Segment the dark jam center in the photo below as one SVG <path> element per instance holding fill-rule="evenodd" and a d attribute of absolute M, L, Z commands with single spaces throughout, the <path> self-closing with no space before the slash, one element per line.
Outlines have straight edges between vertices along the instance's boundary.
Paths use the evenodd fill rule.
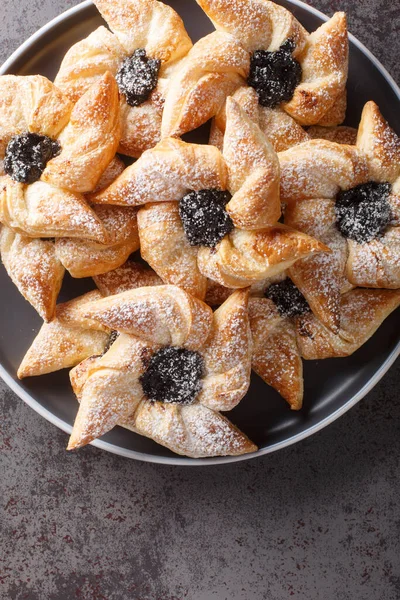
<path fill-rule="evenodd" d="M 388 183 L 367 182 L 369 183 L 359 185 L 346 191 L 340 191 L 336 198 L 335 209 L 337 227 L 344 237 L 352 239 L 359 243 L 366 243 L 378 238 L 383 234 L 391 219 L 391 211 L 388 199 L 391 192 L 391 185 Z"/>
<path fill-rule="evenodd" d="M 200 245 L 210 247 L 215 247 L 218 242 L 227 234 L 231 232 L 234 227 L 232 220 L 227 212 L 225 208 L 231 197 L 228 191 L 221 191 L 214 189 L 205 189 L 198 191 L 193 191 L 185 195 L 180 201 L 179 212 L 187 239 L 192 246 Z"/>
<path fill-rule="evenodd" d="M 7 146 L 4 161 L 4 171 L 14 180 L 21 183 L 30 184 L 40 179 L 48 161 L 59 154 L 61 150 L 60 144 L 56 141 L 46 136 L 28 132 L 13 136 Z"/>
<path fill-rule="evenodd" d="M 124 60 L 116 76 L 116 80 L 120 90 L 125 97 L 129 106 L 138 106 L 147 100 L 157 84 L 158 77 L 161 61 L 158 59 L 151 59 L 146 57 L 146 51 L 143 49 L 137 49 L 132 56 Z"/>
<path fill-rule="evenodd" d="M 284 317 L 292 317 L 299 316 L 311 310 L 306 300 L 300 291 L 289 278 L 287 278 L 281 282 L 270 285 L 265 292 L 265 297 L 271 299 L 276 306 L 280 315 Z"/>
<path fill-rule="evenodd" d="M 259 103 L 263 106 L 271 108 L 275 107 L 284 101 L 289 101 L 293 96 L 295 89 L 301 80 L 302 74 L 301 66 L 297 60 L 293 58 L 292 53 L 295 48 L 294 40 L 288 39 L 278 50 L 274 52 L 263 50 L 257 50 L 252 54 L 250 62 L 250 72 L 247 83 L 257 91 L 259 99 Z"/>
<path fill-rule="evenodd" d="M 155 401 L 167 403 L 189 404 L 193 403 L 201 388 L 201 379 L 204 369 L 203 359 L 199 353 L 182 348 L 170 347 L 165 347 L 156 352 L 151 358 L 145 371 L 140 380 L 144 393 L 150 401 Z"/>

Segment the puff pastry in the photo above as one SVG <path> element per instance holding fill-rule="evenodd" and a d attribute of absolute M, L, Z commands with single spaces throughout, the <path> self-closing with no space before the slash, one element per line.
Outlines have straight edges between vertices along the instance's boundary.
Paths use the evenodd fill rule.
<path fill-rule="evenodd" d="M 41 181 L 37 181 L 29 185 L 17 182 L 5 177 L 0 182 L 0 221 L 15 232 L 30 237 L 36 238 L 71 237 L 84 238 L 102 243 L 107 243 L 107 233 L 100 219 L 86 201 L 83 195 L 68 191 Z"/>
<path fill-rule="evenodd" d="M 188 144 L 172 138 L 167 138 L 145 153 L 106 189 L 90 197 L 93 202 L 103 204 L 136 205 L 147 204 L 137 213 L 142 256 L 165 282 L 178 285 L 199 298 L 205 298 L 207 277 L 229 287 L 238 288 L 245 287 L 285 269 L 296 260 L 315 252 L 326 251 L 325 246 L 309 237 L 276 223 L 281 213 L 279 194 L 279 165 L 272 147 L 258 128 L 232 98 L 227 101 L 227 119 L 223 155 L 213 146 Z M 199 196 L 194 198 L 201 210 L 208 210 L 206 202 L 202 195 L 204 190 L 228 190 L 232 195 L 225 208 L 234 228 L 218 243 L 207 246 L 196 243 L 191 246 L 182 217 L 182 202 L 177 202 L 192 191 L 199 192 Z M 207 229 L 209 220 L 207 216 L 196 224 Z"/>
<path fill-rule="evenodd" d="M 276 152 L 281 152 L 297 144 L 301 143 L 310 139 L 309 133 L 301 126 L 287 113 L 281 108 L 270 108 L 259 105 L 257 92 L 251 87 L 246 86 L 242 86 L 233 93 L 232 97 L 243 109 L 253 122 L 257 124 Z M 211 126 L 209 143 L 222 149 L 226 123 L 226 104 L 224 104 L 213 120 Z M 319 128 L 324 130 L 332 128 Z"/>
<path fill-rule="evenodd" d="M 0 253 L 2 262 L 8 274 L 22 295 L 37 311 L 44 321 L 50 321 L 55 315 L 57 297 L 62 284 L 64 273 L 64 267 L 56 256 L 53 242 L 47 240 L 33 239 L 16 233 L 4 225 L 0 229 Z"/>
<path fill-rule="evenodd" d="M 340 290 L 349 285 L 373 288 L 400 288 L 400 276 L 398 214 L 400 183 L 400 141 L 382 116 L 376 104 L 369 102 L 364 107 L 358 133 L 356 146 L 335 143 L 328 140 L 311 140 L 279 154 L 281 169 L 281 195 L 288 204 L 285 214 L 285 223 L 320 239 L 334 251 L 329 255 L 321 255 L 297 263 L 290 269 L 290 275 L 309 302 L 318 318 L 334 332 L 338 332 L 340 315 Z M 347 189 L 348 195 L 343 197 Z"/>
<path fill-rule="evenodd" d="M 41 180 L 73 192 L 88 192 L 94 189 L 103 172 L 114 155 L 120 139 L 120 116 L 117 85 L 113 76 L 107 71 L 82 97 L 74 106 L 63 93 L 43 76 L 16 76 L 8 75 L 0 77 L 0 119 L 2 123 L 0 127 L 0 160 L 5 157 L 8 144 L 17 136 L 28 133 L 46 137 L 59 144 L 58 155 L 50 159 L 41 174 Z"/>
<path fill-rule="evenodd" d="M 82 313 L 83 308 L 89 303 L 101 299 L 100 291 L 92 291 L 80 297 L 56 306 L 56 317 L 50 323 L 44 323 L 22 361 L 17 374 L 20 379 L 30 376 L 37 376 L 74 366 L 86 358 L 103 354 L 110 339 L 111 330 L 97 321 L 84 317 Z"/>
<path fill-rule="evenodd" d="M 98 359 L 86 361 L 71 371 L 72 386 L 81 402 L 68 448 L 72 449 L 85 445 L 120 423 L 152 439 L 177 453 L 195 457 L 231 454 L 235 455 L 253 451 L 257 448 L 217 411 L 228 410 L 237 404 L 246 392 L 250 381 L 251 341 L 247 309 L 248 291 L 237 291 L 214 314 L 207 305 L 175 286 L 152 286 L 135 289 L 91 303 L 83 308 L 83 315 L 121 333 L 105 355 Z M 146 394 L 157 394 L 151 400 L 145 393 L 145 375 L 155 357 L 166 352 L 173 357 L 171 365 L 174 375 L 184 386 L 165 391 L 166 383 Z M 177 355 L 186 357 L 195 355 L 202 363 L 202 372 L 197 374 L 199 381 L 181 379 Z M 183 396 L 194 383 L 192 396 Z M 153 381 L 158 380 L 160 371 L 153 373 Z M 164 400 L 156 399 L 165 392 Z"/>
<path fill-rule="evenodd" d="M 181 19 L 171 7 L 155 0 L 120 0 L 117 7 L 111 0 L 96 0 L 96 5 L 112 32 L 101 26 L 87 37 L 70 48 L 63 60 L 54 83 L 69 97 L 75 102 L 107 70 L 116 76 L 125 59 L 133 55 L 136 50 L 145 49 L 147 57 L 160 61 L 157 84 L 148 99 L 137 106 L 132 106 L 128 103 L 125 95 L 121 94 L 122 137 L 118 148 L 121 153 L 137 157 L 145 150 L 152 147 L 160 140 L 161 118 L 166 90 L 171 76 L 181 60 L 191 48 L 192 44 Z"/>
<path fill-rule="evenodd" d="M 93 209 L 105 228 L 107 235 L 107 244 L 102 244 L 85 239 L 63 238 L 56 239 L 55 244 L 56 256 L 73 277 L 79 278 L 93 276 L 108 272 L 122 265 L 132 253 L 139 249 L 139 240 L 137 220 L 137 210 L 131 207 L 105 206 L 99 205 Z"/>
<path fill-rule="evenodd" d="M 218 31 L 196 43 L 187 56 L 181 68 L 172 78 L 167 94 L 163 116 L 162 129 L 163 136 L 178 136 L 200 125 L 218 112 L 223 105 L 224 99 L 242 85 L 252 81 L 253 74 L 250 59 L 254 61 L 256 56 L 268 61 L 272 52 L 287 52 L 286 63 L 292 59 L 298 77 L 289 96 L 282 94 L 283 101 L 276 100 L 277 104 L 301 125 L 321 124 L 331 126 L 341 123 L 344 119 L 346 107 L 346 85 L 348 66 L 348 47 L 346 17 L 344 13 L 337 13 L 313 33 L 309 35 L 291 13 L 282 7 L 267 0 L 254 0 L 250 3 L 246 0 L 197 0 Z M 286 67 L 273 75 L 279 84 L 289 75 Z M 286 47 L 289 43 L 291 52 Z"/>
<path fill-rule="evenodd" d="M 268 298 L 251 298 L 249 302 L 249 311 L 253 342 L 252 368 L 268 384 L 278 391 L 288 403 L 292 410 L 300 410 L 303 402 L 303 370 L 302 359 L 319 359 L 350 355 L 363 345 L 373 334 L 388 315 L 400 305 L 400 290 L 375 290 L 358 288 L 341 295 L 340 304 L 341 319 L 339 332 L 335 334 L 322 323 L 311 311 L 305 312 L 300 316 L 288 317 L 281 314 L 272 300 Z"/>

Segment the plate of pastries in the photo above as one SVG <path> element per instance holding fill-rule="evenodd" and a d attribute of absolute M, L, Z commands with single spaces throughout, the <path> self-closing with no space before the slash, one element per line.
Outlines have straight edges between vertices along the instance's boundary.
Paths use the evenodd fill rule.
<path fill-rule="evenodd" d="M 0 78 L 0 213 L 1 295 L 0 374 L 15 392 L 33 408 L 69 434 L 67 449 L 77 451 L 89 443 L 132 458 L 156 462 L 196 464 L 230 462 L 265 454 L 306 437 L 344 413 L 373 387 L 399 354 L 400 256 L 400 91 L 381 65 L 347 30 L 346 14 L 338 11 L 329 18 L 299 1 L 239 0 L 98 0 L 83 2 L 46 25 L 19 48 L 2 67 Z"/>

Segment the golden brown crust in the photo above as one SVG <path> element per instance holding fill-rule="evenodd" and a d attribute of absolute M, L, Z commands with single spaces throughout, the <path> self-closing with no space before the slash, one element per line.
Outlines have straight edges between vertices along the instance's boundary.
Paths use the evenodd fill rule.
<path fill-rule="evenodd" d="M 400 177 L 400 139 L 389 125 L 380 112 L 379 108 L 374 102 L 370 101 L 364 107 L 358 131 L 357 142 L 357 146 L 362 153 L 366 156 L 371 179 L 375 181 L 395 183 L 396 179 Z"/>
<path fill-rule="evenodd" d="M 288 203 L 304 199 L 317 198 L 334 198 L 340 189 L 348 189 L 366 181 L 368 176 L 367 166 L 364 155 L 355 147 L 336 143 L 326 140 L 314 139 L 298 145 L 278 154 L 281 170 L 281 200 Z"/>
<path fill-rule="evenodd" d="M 54 83 L 73 103 L 77 102 L 82 95 L 108 71 L 115 76 L 127 53 L 112 33 L 101 25 L 87 37 L 73 45 L 65 54 L 55 79 Z"/>
<path fill-rule="evenodd" d="M 68 122 L 73 105 L 65 95 L 47 79 L 41 75 L 29 76 L 23 76 L 5 75 L 0 77 L 0 160 L 4 157 L 6 146 L 13 135 L 28 132 L 36 133 L 48 136 L 55 139 Z"/>
<path fill-rule="evenodd" d="M 313 253 L 330 251 L 324 244 L 304 234 L 279 223 L 262 230 L 254 231 L 235 230 L 227 236 L 213 249 L 203 247 L 199 249 L 198 262 L 200 271 L 206 276 L 227 287 L 236 288 L 241 288 L 275 275 L 285 270 L 298 259 L 303 258 Z"/>
<path fill-rule="evenodd" d="M 249 315 L 253 340 L 252 367 L 257 374 L 269 385 L 276 389 L 288 403 L 292 410 L 301 410 L 303 397 L 303 369 L 302 362 L 297 345 L 294 326 L 290 320 L 281 317 L 272 301 L 266 298 L 251 298 L 249 304 Z"/>
<path fill-rule="evenodd" d="M 389 227 L 381 237 L 368 243 L 360 244 L 353 240 L 348 239 L 349 255 L 346 267 L 346 272 L 348 280 L 354 285 L 363 287 L 374 288 L 396 289 L 400 287 L 400 231 L 399 227 Z"/>
<path fill-rule="evenodd" d="M 110 296 L 84 306 L 84 316 L 94 319 L 105 326 L 115 330 L 134 335 L 152 344 L 183 346 L 190 349 L 197 349 L 203 345 L 210 333 L 213 316 L 212 310 L 203 302 L 191 296 L 176 286 L 165 285 L 153 287 L 149 286 L 130 290 L 114 296 Z"/>
<path fill-rule="evenodd" d="M 283 108 L 302 125 L 311 125 L 318 124 L 333 107 L 339 97 L 343 96 L 347 79 L 348 65 L 348 39 L 346 17 L 344 13 L 338 12 L 327 22 L 321 26 L 307 38 L 305 47 L 298 59 L 302 67 L 302 80 L 295 90 L 293 98 L 289 102 L 283 103 Z M 328 124 L 341 124 L 343 114 L 341 110 L 338 115 L 339 120 L 331 119 Z"/>
<path fill-rule="evenodd" d="M 236 227 L 244 229 L 258 229 L 276 222 L 281 214 L 281 208 L 279 192 L 279 164 L 277 156 L 272 147 L 257 125 L 253 123 L 240 106 L 232 98 L 228 98 L 226 104 L 226 126 L 223 147 L 223 155 L 228 168 L 228 188 L 233 197 L 225 207 Z"/>
<path fill-rule="evenodd" d="M 61 146 L 61 151 L 59 155 L 49 161 L 41 177 L 42 181 L 77 192 L 90 192 L 95 188 L 102 174 L 115 155 L 121 135 L 121 124 L 119 106 L 119 96 L 117 84 L 110 72 L 106 72 L 102 78 L 94 84 L 78 101 L 73 108 L 68 124 L 61 133 L 58 139 Z"/>
<path fill-rule="evenodd" d="M 55 315 L 57 297 L 61 288 L 64 274 L 64 267 L 56 256 L 53 242 L 25 237 L 14 232 L 6 226 L 0 226 L 0 252 L 2 262 L 8 274 L 22 295 L 35 309 L 45 321 L 50 321 Z"/>
<path fill-rule="evenodd" d="M 328 127 L 317 125 L 318 126 L 313 126 L 307 129 L 308 135 L 313 139 L 325 139 L 339 144 L 354 145 L 356 144 L 358 130 L 356 128 L 345 126 L 332 127 Z"/>
<path fill-rule="evenodd" d="M 138 206 L 150 202 L 161 202 L 179 200 L 187 191 L 213 188 L 226 189 L 227 175 L 226 165 L 220 152 L 215 147 L 195 144 L 189 144 L 176 139 L 168 138 L 159 143 L 152 149 L 145 152 L 140 159 L 126 169 L 107 189 L 90 197 L 94 203 Z"/>
<path fill-rule="evenodd" d="M 199 269 L 197 263 L 198 248 L 189 244 L 185 234 L 179 212 L 178 202 L 166 202 L 149 204 L 139 210 L 138 219 L 141 252 L 142 256 L 163 280 L 166 283 L 177 285 L 197 298 L 204 299 L 206 291 L 206 279 Z"/>
<path fill-rule="evenodd" d="M 222 106 L 227 96 L 231 95 L 244 81 L 247 76 L 249 68 L 249 55 L 236 41 L 233 37 L 221 32 L 214 32 L 200 40 L 195 44 L 171 78 L 165 102 L 162 120 L 162 137 L 179 136 L 198 127 L 216 114 Z"/>
<path fill-rule="evenodd" d="M 107 206 L 98 205 L 93 208 L 106 230 L 108 239 L 108 244 L 100 244 L 86 239 L 60 238 L 55 241 L 56 254 L 58 258 L 71 275 L 77 278 L 88 277 L 102 274 L 117 268 L 125 262 L 131 253 L 139 249 L 139 238 L 137 220 L 137 209 L 129 207 Z"/>
<path fill-rule="evenodd" d="M 341 303 L 341 325 L 339 333 L 335 335 L 314 317 L 311 313 L 303 315 L 301 324 L 297 328 L 296 332 L 298 345 L 303 358 L 311 360 L 351 355 L 367 341 L 391 312 L 400 305 L 400 290 L 375 290 L 358 288 L 350 291 L 342 296 Z"/>
<path fill-rule="evenodd" d="M 90 356 L 103 353 L 109 338 L 109 330 L 96 322 L 83 318 L 80 313 L 84 305 L 101 297 L 99 291 L 94 291 L 73 300 L 57 306 L 55 319 L 48 323 L 44 323 L 29 349 L 24 357 L 18 370 L 19 379 L 30 376 L 37 376 L 73 366 Z"/>
<path fill-rule="evenodd" d="M 0 221 L 18 233 L 31 237 L 71 237 L 84 238 L 103 243 L 107 243 L 107 234 L 103 225 L 96 214 L 87 203 L 83 195 L 53 186 L 41 181 L 28 185 L 22 184 L 5 177 L 0 183 Z"/>
<path fill-rule="evenodd" d="M 306 298 L 313 312 L 324 324 L 335 332 L 339 330 L 340 320 L 340 294 L 345 284 L 345 279 L 344 275 L 348 252 L 346 241 L 341 235 L 336 227 L 336 217 L 334 209 L 334 201 L 322 199 L 318 200 L 305 200 L 290 204 L 285 211 L 285 223 L 292 227 L 317 238 L 331 249 L 331 253 L 321 253 L 296 262 L 289 270 L 290 277 Z"/>
<path fill-rule="evenodd" d="M 252 343 L 248 313 L 248 299 L 249 293 L 247 289 L 235 291 L 213 314 L 213 329 L 203 353 L 205 368 L 205 376 L 201 392 L 198 397 L 198 401 L 209 408 L 219 411 L 227 411 L 233 409 L 247 392 L 250 381 Z"/>
<path fill-rule="evenodd" d="M 163 283 L 161 279 L 153 270 L 133 261 L 129 260 L 116 269 L 104 274 L 93 277 L 96 284 L 103 296 L 115 295 L 128 290 L 140 287 L 162 285 Z"/>
<path fill-rule="evenodd" d="M 84 372 L 75 377 L 74 371 L 71 372 L 71 383 L 79 385 L 74 390 L 80 401 L 80 405 L 68 446 L 69 450 L 84 446 L 111 429 L 119 422 L 123 422 L 133 414 L 143 396 L 143 392 L 139 379 L 145 368 L 143 359 L 148 350 L 148 345 L 133 336 L 120 334 L 109 350 L 101 357 L 94 360 L 87 364 Z"/>
<path fill-rule="evenodd" d="M 156 0 L 122 0 L 117 4 L 111 0 L 95 0 L 96 6 L 125 50 L 127 55 L 131 55 L 137 48 L 144 48 L 148 56 L 162 60 L 163 67 L 174 62 L 186 55 L 192 45 L 181 18 L 170 6 Z"/>
<path fill-rule="evenodd" d="M 212 21 L 217 30 L 232 34 L 250 52 L 262 49 L 273 51 L 277 50 L 289 38 L 295 42 L 296 46 L 295 55 L 301 52 L 304 46 L 307 33 L 291 12 L 276 4 L 267 0 L 254 0 L 250 3 L 246 0 L 196 0 Z"/>
<path fill-rule="evenodd" d="M 236 292 L 214 315 L 208 306 L 173 286 L 161 286 L 156 288 L 144 287 L 96 301 L 82 309 L 83 316 L 109 322 L 127 329 L 134 327 L 135 336 L 122 333 L 102 358 L 89 359 L 71 371 L 71 382 L 80 402 L 80 406 L 68 448 L 76 448 L 88 443 L 111 429 L 117 423 L 151 438 L 178 453 L 193 456 L 235 455 L 256 450 L 255 446 L 224 417 L 206 405 L 225 408 L 235 406 L 246 392 L 250 379 L 250 334 L 247 310 L 248 291 Z M 205 367 L 201 381 L 202 389 L 191 406 L 170 403 L 150 402 L 143 394 L 140 379 L 148 360 L 159 347 L 156 343 L 193 348 L 202 354 Z M 148 340 L 138 339 L 137 335 Z"/>
<path fill-rule="evenodd" d="M 123 426 L 152 439 L 158 443 L 168 448 L 177 454 L 188 456 L 192 458 L 202 458 L 212 456 L 235 456 L 255 452 L 258 448 L 224 416 L 200 404 L 184 407 L 154 403 L 142 402 L 133 417 L 124 423 Z"/>

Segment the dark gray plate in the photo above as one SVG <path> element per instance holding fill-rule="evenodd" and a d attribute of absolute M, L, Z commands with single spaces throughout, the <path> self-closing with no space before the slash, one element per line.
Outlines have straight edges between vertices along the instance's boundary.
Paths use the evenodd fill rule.
<path fill-rule="evenodd" d="M 124 456 L 152 462 L 195 465 L 233 462 L 268 453 L 307 437 L 336 419 L 364 396 L 376 384 L 400 353 L 400 312 L 396 311 L 385 322 L 371 340 L 352 356 L 347 359 L 305 362 L 305 401 L 303 410 L 298 413 L 292 412 L 276 392 L 255 376 L 247 396 L 229 416 L 260 448 L 259 452 L 249 456 L 197 460 L 178 457 L 155 443 L 118 427 L 93 444 L 99 447 Z M 67 371 L 18 382 L 15 374 L 20 362 L 41 324 L 39 317 L 26 301 L 22 298 L 0 265 L 0 374 L 12 389 L 38 413 L 65 431 L 69 433 L 77 410 L 77 404 L 70 388 Z M 53 78 L 64 54 L 71 45 L 86 36 L 103 22 L 90 1 L 86 1 L 61 15 L 41 29 L 21 46 L 0 69 L 0 73 L 11 73 L 24 75 L 39 73 Z M 351 35 L 350 68 L 348 90 L 349 94 L 348 125 L 357 126 L 364 102 L 374 99 L 396 131 L 400 133 L 400 90 L 377 60 Z M 194 0 L 170 0 L 170 4 L 183 16 L 189 33 L 194 41 L 213 30 L 212 26 Z M 297 0 L 281 0 L 280 4 L 290 9 L 309 31 L 315 30 L 327 17 Z M 60 300 L 67 300 L 94 287 L 90 280 L 74 280 L 66 276 Z M 197 132 L 191 139 L 200 139 Z"/>

